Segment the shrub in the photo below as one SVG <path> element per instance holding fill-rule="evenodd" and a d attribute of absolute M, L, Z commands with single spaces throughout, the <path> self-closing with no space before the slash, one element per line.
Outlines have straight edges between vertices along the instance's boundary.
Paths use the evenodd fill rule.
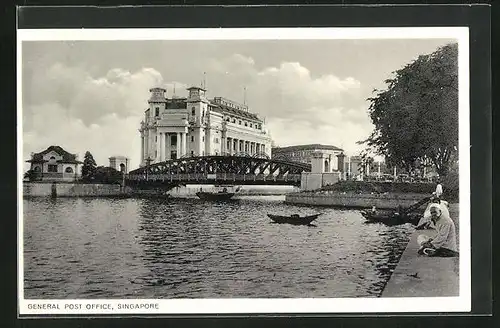
<path fill-rule="evenodd" d="M 327 191 L 327 190 L 343 192 L 366 193 L 415 193 L 430 194 L 435 191 L 436 185 L 435 183 L 414 183 L 392 182 L 378 182 L 356 181 L 342 181 L 330 186 L 326 186 L 320 189 L 320 191 Z M 458 193 L 458 189 L 453 183 L 448 185 L 448 181 L 443 181 L 445 197 L 448 199 L 454 198 Z"/>
<path fill-rule="evenodd" d="M 94 183 L 113 184 L 117 184 L 121 183 L 122 179 L 122 173 L 114 169 L 115 168 L 99 166 L 92 175 L 91 178 L 91 182 Z"/>

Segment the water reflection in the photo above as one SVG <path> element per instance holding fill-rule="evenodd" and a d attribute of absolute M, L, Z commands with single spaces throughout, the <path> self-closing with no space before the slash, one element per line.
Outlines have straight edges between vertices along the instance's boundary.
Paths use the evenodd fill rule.
<path fill-rule="evenodd" d="M 25 262 L 25 293 L 27 298 L 84 298 L 107 297 L 130 298 L 280 297 L 375 297 L 379 295 L 405 246 L 411 228 L 406 226 L 388 227 L 380 225 L 363 225 L 364 220 L 357 211 L 345 211 L 285 205 L 278 197 L 250 197 L 219 203 L 206 202 L 195 198 L 162 200 L 146 199 L 91 199 L 24 200 Z M 302 215 L 323 212 L 312 226 L 296 226 L 284 224 L 273 224 L 266 213 L 288 214 L 295 213 Z"/>

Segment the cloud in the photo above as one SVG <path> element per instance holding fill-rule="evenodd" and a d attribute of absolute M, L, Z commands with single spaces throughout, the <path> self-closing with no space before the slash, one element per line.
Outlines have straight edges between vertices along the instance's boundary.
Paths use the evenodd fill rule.
<path fill-rule="evenodd" d="M 29 158 L 31 152 L 38 152 L 51 145 L 60 145 L 68 151 L 80 154 L 82 159 L 84 151 L 89 150 L 94 156 L 99 165 L 109 165 L 108 157 L 115 155 L 122 155 L 131 157 L 131 167 L 139 166 L 140 142 L 138 127 L 144 111 L 148 105 L 149 89 L 154 86 L 166 86 L 160 73 L 150 68 L 144 68 L 136 72 L 131 72 L 118 68 L 110 70 L 103 76 L 93 78 L 83 70 L 73 67 L 67 67 L 60 64 L 55 64 L 47 69 L 39 70 L 27 84 L 36 84 L 41 95 L 23 104 L 23 117 L 24 143 L 23 152 L 24 158 Z"/>
<path fill-rule="evenodd" d="M 212 94 L 216 93 L 235 100 L 234 95 L 241 95 L 244 87 L 247 91 L 247 101 L 251 110 L 265 116 L 275 142 L 282 144 L 297 144 L 325 142 L 338 146 L 342 142 L 345 148 L 350 149 L 354 152 L 361 148 L 356 142 L 367 137 L 373 127 L 370 122 L 366 110 L 368 106 L 362 94 L 362 83 L 352 77 L 340 78 L 332 74 L 314 76 L 311 71 L 297 62 L 282 62 L 278 65 L 259 68 L 253 59 L 240 54 L 234 54 L 225 58 L 215 59 L 209 59 L 207 65 L 211 70 L 207 73 L 212 80 L 221 82 L 214 86 Z"/>
<path fill-rule="evenodd" d="M 134 71 L 123 68 L 112 68 L 96 76 L 91 76 L 89 70 L 79 67 L 70 67 L 57 62 L 45 67 L 30 66 L 30 77 L 23 80 L 23 100 L 24 158 L 28 160 L 30 152 L 38 152 L 51 145 L 59 145 L 71 152 L 79 153 L 81 159 L 86 149 L 91 152 L 99 165 L 108 165 L 108 157 L 116 154 L 131 157 L 131 168 L 138 167 L 140 158 L 140 139 L 138 130 L 139 124 L 148 105 L 149 89 L 156 86 L 167 88 L 167 96 L 171 97 L 175 86 L 177 96 L 186 96 L 186 89 L 193 81 L 184 80 L 182 76 L 176 76 L 176 81 L 165 81 L 161 73 L 153 68 L 144 68 Z M 274 139 L 278 145 L 286 145 L 312 143 L 322 143 L 335 145 L 353 153 L 361 150 L 356 142 L 367 137 L 372 127 L 366 112 L 367 105 L 360 95 L 361 83 L 352 77 L 340 78 L 332 74 L 316 76 L 298 62 L 282 62 L 274 66 L 258 67 L 258 63 L 252 58 L 241 54 L 234 54 L 228 57 L 203 59 L 193 65 L 202 67 L 206 70 L 209 96 L 221 96 L 243 102 L 243 87 L 247 89 L 246 98 L 251 110 L 265 118 Z"/>
<path fill-rule="evenodd" d="M 365 139 L 374 128 L 366 115 L 363 119 L 350 119 L 346 116 L 350 112 L 340 108 L 332 108 L 323 110 L 310 111 L 311 115 L 317 115 L 308 119 L 306 113 L 300 120 L 296 117 L 290 118 L 272 118 L 267 121 L 268 126 L 272 134 L 273 140 L 277 146 L 283 146 L 318 143 L 323 144 L 334 145 L 343 149 L 349 155 L 354 155 L 360 152 L 364 147 L 356 144 L 357 141 Z M 321 119 L 324 120 L 322 124 L 314 123 Z M 360 107 L 358 111 L 363 111 Z"/>
<path fill-rule="evenodd" d="M 139 166 L 140 142 L 137 131 L 141 116 L 130 116 L 123 118 L 115 114 L 108 114 L 90 125 L 84 124 L 83 120 L 67 115 L 66 109 L 57 104 L 33 105 L 32 129 L 25 131 L 23 137 L 23 159 L 29 159 L 32 152 L 39 152 L 51 145 L 59 145 L 69 152 L 78 154 L 81 161 L 86 150 L 92 153 L 98 165 L 109 166 L 109 156 L 120 155 L 128 156 L 131 160 L 131 167 Z M 25 170 L 30 166 L 25 165 Z"/>
<path fill-rule="evenodd" d="M 149 96 L 149 88 L 163 85 L 163 79 L 160 73 L 151 68 L 145 68 L 133 73 L 119 68 L 111 69 L 103 76 L 94 78 L 81 68 L 69 67 L 56 63 L 46 69 L 42 69 L 35 71 L 31 79 L 25 82 L 23 90 L 29 94 L 27 105 L 56 104 L 64 108 L 70 116 L 81 119 L 85 125 L 89 125 L 104 116 L 113 113 L 123 118 L 132 115 L 136 115 L 148 107 L 147 100 Z M 37 114 L 31 112 L 31 108 L 26 105 L 24 119 L 30 124 L 29 116 Z"/>

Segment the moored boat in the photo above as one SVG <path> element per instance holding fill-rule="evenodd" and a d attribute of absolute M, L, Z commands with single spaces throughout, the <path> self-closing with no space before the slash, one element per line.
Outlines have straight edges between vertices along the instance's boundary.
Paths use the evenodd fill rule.
<path fill-rule="evenodd" d="M 316 214 L 302 217 L 296 214 L 294 214 L 290 216 L 283 216 L 279 215 L 267 214 L 269 218 L 275 222 L 276 223 L 285 223 L 297 225 L 307 225 L 311 223 L 313 221 L 321 214 Z"/>
<path fill-rule="evenodd" d="M 419 220 L 421 215 L 414 213 L 410 213 L 406 214 L 406 213 L 401 214 L 397 212 L 387 212 L 361 211 L 362 216 L 366 219 L 368 223 L 382 223 L 389 226 L 399 225 L 409 223 L 416 225 Z"/>
<path fill-rule="evenodd" d="M 224 192 L 225 191 L 217 192 L 203 192 L 201 191 L 196 193 L 196 194 L 200 199 L 205 200 L 216 200 L 220 201 L 227 200 L 231 199 L 235 194 L 236 193 Z"/>

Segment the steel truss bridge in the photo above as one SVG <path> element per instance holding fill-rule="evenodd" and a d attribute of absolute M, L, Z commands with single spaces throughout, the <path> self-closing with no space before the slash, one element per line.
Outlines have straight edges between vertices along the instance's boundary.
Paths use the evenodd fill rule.
<path fill-rule="evenodd" d="M 255 185 L 291 185 L 300 186 L 302 172 L 311 172 L 311 164 L 298 163 L 259 157 L 242 156 L 238 154 L 237 156 L 207 156 L 183 158 L 148 165 L 129 172 L 126 178 L 127 185 L 146 186 L 160 185 L 202 184 Z"/>

